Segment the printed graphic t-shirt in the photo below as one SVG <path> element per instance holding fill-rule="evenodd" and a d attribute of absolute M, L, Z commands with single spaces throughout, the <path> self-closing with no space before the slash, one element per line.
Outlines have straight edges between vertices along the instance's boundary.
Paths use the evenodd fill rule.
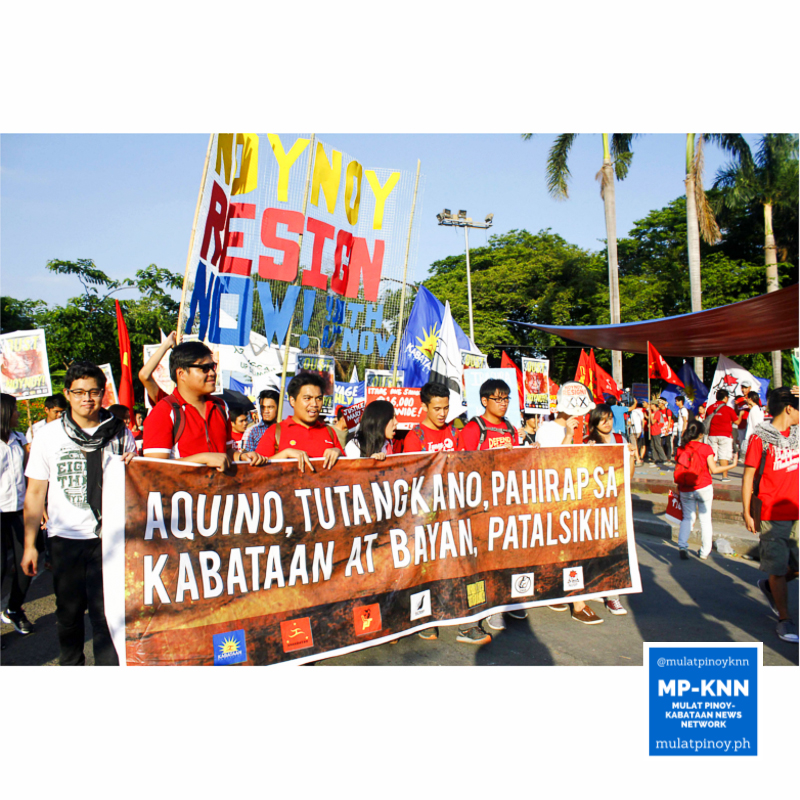
<path fill-rule="evenodd" d="M 49 537 L 56 536 L 69 539 L 95 539 L 96 520 L 87 500 L 87 462 L 84 453 L 66 434 L 62 424 L 50 424 L 38 432 L 32 443 L 25 475 L 30 479 L 49 481 L 47 503 L 48 518 L 47 531 Z M 135 443 L 130 431 L 126 430 L 125 452 L 135 452 Z M 108 446 L 103 453 L 103 465 L 104 469 L 114 456 Z M 97 429 L 85 429 L 89 433 Z"/>
<path fill-rule="evenodd" d="M 760 465 L 763 447 L 767 446 L 767 454 L 764 472 L 760 483 L 758 495 L 762 502 L 761 519 L 771 521 L 797 521 L 800 517 L 798 510 L 798 468 L 800 464 L 800 451 L 784 448 L 778 449 L 771 445 L 764 445 L 761 438 L 755 432 L 750 439 L 745 459 L 745 466 L 757 469 Z M 783 436 L 788 437 L 790 430 L 780 432 Z"/>
<path fill-rule="evenodd" d="M 414 429 L 408 433 L 403 441 L 403 453 L 418 452 L 450 452 L 459 451 L 463 449 L 459 430 L 454 438 L 450 429 L 451 425 L 446 425 L 440 430 L 431 429 L 424 425 L 420 424 L 424 438 L 424 445 L 420 440 L 417 433 Z"/>

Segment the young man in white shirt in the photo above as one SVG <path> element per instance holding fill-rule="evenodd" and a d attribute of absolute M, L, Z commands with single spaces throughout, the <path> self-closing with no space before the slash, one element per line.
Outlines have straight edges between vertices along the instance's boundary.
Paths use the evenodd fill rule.
<path fill-rule="evenodd" d="M 66 400 L 62 394 L 58 393 L 46 398 L 44 404 L 45 418 L 33 424 L 27 429 L 26 436 L 27 443 L 29 446 L 35 435 L 47 424 L 59 419 L 67 406 Z"/>
<path fill-rule="evenodd" d="M 87 608 L 92 623 L 94 656 L 96 665 L 115 665 L 119 663 L 104 614 L 101 535 L 102 531 L 102 489 L 104 468 L 112 458 L 121 458 L 128 464 L 135 454 L 135 443 L 124 423 L 101 406 L 106 380 L 102 371 L 94 363 L 72 363 L 65 376 L 64 383 L 69 406 L 58 424 L 46 426 L 34 438 L 26 471 L 28 486 L 24 507 L 25 543 L 21 566 L 26 575 L 33 576 L 37 571 L 38 554 L 36 540 L 47 497 L 48 531 L 56 604 L 56 615 L 61 665 L 84 665 L 84 615 Z"/>

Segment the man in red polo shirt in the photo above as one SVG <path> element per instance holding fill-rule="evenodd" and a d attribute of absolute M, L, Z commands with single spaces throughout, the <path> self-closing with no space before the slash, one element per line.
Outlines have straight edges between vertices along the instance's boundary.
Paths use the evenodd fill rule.
<path fill-rule="evenodd" d="M 216 385 L 216 366 L 209 348 L 201 342 L 187 342 L 175 347 L 170 357 L 170 376 L 177 386 L 172 394 L 158 402 L 144 422 L 143 453 L 145 457 L 179 460 L 203 464 L 223 472 L 236 460 L 256 465 L 267 463 L 267 459 L 252 453 L 234 451 L 231 425 L 223 400 L 211 397 Z"/>
<path fill-rule="evenodd" d="M 263 434 L 256 449 L 256 454 L 273 459 L 297 459 L 299 470 L 304 473 L 306 467 L 314 473 L 310 458 L 323 458 L 323 468 L 330 469 L 344 452 L 334 430 L 319 420 L 326 381 L 317 373 L 301 372 L 288 383 L 287 392 L 293 411 L 292 416 L 272 426 Z"/>
<path fill-rule="evenodd" d="M 732 458 L 733 452 L 733 442 L 732 433 L 733 425 L 738 422 L 738 415 L 728 404 L 729 392 L 723 388 L 716 392 L 716 402 L 707 408 L 704 423 L 708 437 L 708 443 L 712 448 L 715 457 L 719 462 L 720 466 L 727 466 Z M 725 471 L 720 482 L 730 482 L 727 471 Z"/>

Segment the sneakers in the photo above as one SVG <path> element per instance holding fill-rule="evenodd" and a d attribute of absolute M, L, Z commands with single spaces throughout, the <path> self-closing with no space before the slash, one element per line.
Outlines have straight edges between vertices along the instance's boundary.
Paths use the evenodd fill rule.
<path fill-rule="evenodd" d="M 0 616 L 3 622 L 13 625 L 16 631 L 23 635 L 26 635 L 33 632 L 33 627 L 26 617 L 24 611 L 21 610 L 14 612 L 7 609 Z"/>
<path fill-rule="evenodd" d="M 509 616 L 515 619 L 527 619 L 527 611 L 524 609 L 517 609 L 506 612 Z"/>
<path fill-rule="evenodd" d="M 433 627 L 419 632 L 419 637 L 425 640 L 438 640 L 439 636 L 439 627 Z"/>
<path fill-rule="evenodd" d="M 456 639 L 457 642 L 476 645 L 489 644 L 492 640 L 492 636 L 488 633 L 478 626 L 474 626 L 467 629 L 460 629 Z"/>
<path fill-rule="evenodd" d="M 563 612 L 569 610 L 569 606 L 566 604 L 556 604 L 554 605 L 550 605 L 547 607 L 554 611 L 559 612 Z"/>
<path fill-rule="evenodd" d="M 698 553 L 698 557 L 702 560 L 707 560 L 709 556 L 708 554 L 703 554 L 701 550 L 699 550 Z"/>
<path fill-rule="evenodd" d="M 626 615 L 627 611 L 622 605 L 618 599 L 614 598 L 615 599 L 606 599 L 605 606 L 609 611 L 613 615 Z"/>
<path fill-rule="evenodd" d="M 770 588 L 768 579 L 761 579 L 757 581 L 757 585 L 766 598 L 773 613 L 778 617 L 778 611 Z"/>
<path fill-rule="evenodd" d="M 792 620 L 788 620 L 779 621 L 776 631 L 780 639 L 790 642 L 798 643 L 798 629 L 796 624 Z"/>
<path fill-rule="evenodd" d="M 598 617 L 587 605 L 579 612 L 572 611 L 572 619 L 587 624 L 598 624 L 603 622 L 603 618 Z"/>
<path fill-rule="evenodd" d="M 505 630 L 506 628 L 502 613 L 490 615 L 486 620 L 489 627 L 494 630 Z"/>
<path fill-rule="evenodd" d="M 679 555 L 680 559 L 685 560 L 689 560 L 689 553 L 687 548 L 681 548 L 679 552 Z"/>
<path fill-rule="evenodd" d="M 719 480 L 722 482 L 726 483 L 731 482 L 731 479 L 729 478 L 723 478 Z"/>

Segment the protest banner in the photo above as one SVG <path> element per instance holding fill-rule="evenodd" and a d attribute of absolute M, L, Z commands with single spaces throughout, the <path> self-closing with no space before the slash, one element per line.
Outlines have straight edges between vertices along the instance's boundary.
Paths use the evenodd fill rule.
<path fill-rule="evenodd" d="M 410 222 L 419 225 L 419 208 L 415 218 L 412 213 L 416 195 L 415 174 L 406 170 L 372 168 L 307 134 L 212 134 L 187 264 L 179 322 L 179 332 L 197 331 L 198 337 L 223 345 L 245 346 L 253 329 L 281 347 L 293 335 L 302 350 L 316 339 L 323 354 L 361 358 L 370 368 L 391 368 L 401 293 L 407 260 L 414 262 L 415 237 Z"/>
<path fill-rule="evenodd" d="M 108 362 L 107 364 L 97 365 L 102 371 L 106 378 L 106 384 L 102 402 L 102 407 L 107 408 L 118 403 L 118 395 L 111 366 Z"/>
<path fill-rule="evenodd" d="M 343 414 L 348 430 L 348 431 L 358 427 L 365 407 L 365 400 L 359 400 L 352 405 L 345 408 L 344 407 Z"/>
<path fill-rule="evenodd" d="M 366 391 L 366 405 L 376 400 L 385 400 L 391 402 L 394 407 L 398 430 L 411 430 L 425 418 L 425 413 L 422 408 L 420 398 L 420 389 L 416 387 L 368 387 Z"/>
<path fill-rule="evenodd" d="M 389 455 L 377 471 L 372 459 L 341 459 L 334 468 L 300 476 L 295 462 L 275 462 L 260 469 L 237 464 L 232 475 L 189 464 L 155 460 L 115 461 L 106 469 L 103 511 L 103 569 L 106 615 L 121 662 L 131 665 L 179 665 L 303 663 L 364 648 L 443 623 L 475 621 L 493 612 L 641 591 L 631 514 L 629 461 L 624 445 Z"/>
<path fill-rule="evenodd" d="M 522 427 L 519 394 L 516 371 L 510 368 L 467 369 L 464 373 L 465 394 L 467 403 L 467 415 L 469 419 L 483 414 L 485 409 L 480 400 L 480 386 L 489 379 L 503 379 L 510 388 L 510 401 L 506 417 L 516 429 Z"/>
<path fill-rule="evenodd" d="M 325 382 L 325 387 L 323 391 L 323 403 L 320 415 L 329 416 L 333 414 L 334 408 L 335 378 L 335 361 L 333 357 L 313 354 L 297 354 L 295 375 L 304 372 L 310 372 L 319 375 Z"/>
<path fill-rule="evenodd" d="M 157 385 L 166 395 L 170 395 L 175 389 L 175 383 L 171 380 L 169 367 L 170 351 L 167 351 L 162 358 L 152 375 Z M 146 364 L 153 355 L 159 348 L 161 344 L 150 344 L 148 345 L 143 345 L 143 363 Z M 145 404 L 147 408 L 152 408 L 149 396 L 145 391 Z"/>
<path fill-rule="evenodd" d="M 50 396 L 52 392 L 49 364 L 47 356 L 45 332 L 41 328 L 36 330 L 18 331 L 0 335 L 0 391 L 13 396 L 18 400 L 23 400 Z"/>
<path fill-rule="evenodd" d="M 357 381 L 355 382 L 344 382 L 336 381 L 335 386 L 334 407 L 341 406 L 350 406 L 361 400 L 365 400 L 364 387 L 364 382 Z"/>
<path fill-rule="evenodd" d="M 473 369 L 488 368 L 488 360 L 486 355 L 478 353 L 474 353 L 466 350 L 461 350 L 462 365 L 464 369 Z"/>
<path fill-rule="evenodd" d="M 522 369 L 524 384 L 524 413 L 545 414 L 550 413 L 549 374 L 549 360 L 535 359 L 522 357 Z"/>
<path fill-rule="evenodd" d="M 404 386 L 404 371 L 401 369 L 397 370 L 396 384 L 393 371 L 389 370 L 383 370 L 365 369 L 365 383 L 367 390 L 371 387 L 381 387 L 396 386 L 400 387 Z"/>

